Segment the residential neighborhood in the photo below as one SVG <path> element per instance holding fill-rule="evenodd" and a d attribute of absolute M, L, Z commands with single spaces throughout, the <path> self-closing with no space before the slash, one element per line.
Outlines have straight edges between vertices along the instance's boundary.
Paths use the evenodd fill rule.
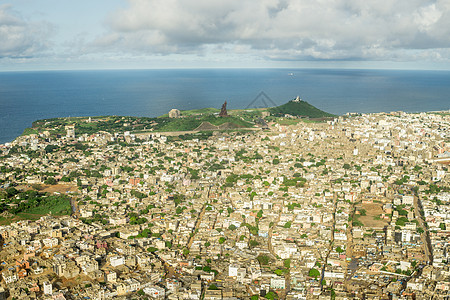
<path fill-rule="evenodd" d="M 267 127 L 250 130 L 220 130 L 175 135 L 153 132 L 98 132 L 91 134 L 77 134 L 77 125 L 64 126 L 66 134 L 55 137 L 43 132 L 20 136 L 14 142 L 0 146 L 0 265 L 1 278 L 0 299 L 349 299 L 448 299 L 450 292 L 450 179 L 448 168 L 450 161 L 450 115 L 446 113 L 393 113 L 349 114 L 322 122 L 309 122 L 287 115 L 279 122 L 268 122 Z M 57 201 L 62 204 L 44 214 L 36 209 L 48 201 Z M 170 114 L 179 118 L 179 111 L 174 110 Z"/>

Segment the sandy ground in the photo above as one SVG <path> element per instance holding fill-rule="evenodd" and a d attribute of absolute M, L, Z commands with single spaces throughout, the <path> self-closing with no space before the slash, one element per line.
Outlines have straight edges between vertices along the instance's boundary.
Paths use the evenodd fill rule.
<path fill-rule="evenodd" d="M 38 185 L 42 188 L 39 189 L 40 192 L 44 192 L 53 193 L 58 192 L 63 194 L 69 191 L 73 192 L 77 191 L 77 186 L 73 184 L 62 184 L 50 185 L 42 184 Z M 15 188 L 18 190 L 23 191 L 27 191 L 33 189 L 33 185 L 20 185 Z"/>
<path fill-rule="evenodd" d="M 77 187 L 76 185 L 62 184 L 59 184 L 55 185 L 42 185 L 43 189 L 40 191 L 52 193 L 58 192 L 61 193 L 65 193 L 69 191 L 73 192 L 77 191 Z"/>
<path fill-rule="evenodd" d="M 357 206 L 357 210 L 361 209 L 365 209 L 366 211 L 366 216 L 359 216 L 358 219 L 360 221 L 367 227 L 383 227 L 388 224 L 388 221 L 384 219 L 379 220 L 375 220 L 374 217 L 379 216 L 384 213 L 383 209 L 382 208 L 382 204 L 378 203 L 370 203 L 368 204 L 362 204 Z"/>

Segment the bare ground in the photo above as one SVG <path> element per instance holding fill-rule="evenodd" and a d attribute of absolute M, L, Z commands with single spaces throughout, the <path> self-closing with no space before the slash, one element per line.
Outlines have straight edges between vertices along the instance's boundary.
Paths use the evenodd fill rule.
<path fill-rule="evenodd" d="M 41 190 L 44 192 L 54 193 L 57 192 L 61 193 L 65 193 L 69 191 L 73 192 L 77 191 L 77 186 L 68 184 L 59 184 L 55 185 L 42 185 L 43 189 Z"/>
<path fill-rule="evenodd" d="M 384 213 L 383 209 L 382 208 L 382 204 L 378 203 L 365 203 L 367 204 L 362 204 L 357 206 L 357 210 L 364 209 L 366 210 L 366 216 L 359 216 L 358 219 L 360 221 L 366 226 L 364 227 L 383 227 L 386 225 L 388 225 L 388 221 L 384 219 L 379 220 L 375 220 L 374 217 L 377 217 Z"/>

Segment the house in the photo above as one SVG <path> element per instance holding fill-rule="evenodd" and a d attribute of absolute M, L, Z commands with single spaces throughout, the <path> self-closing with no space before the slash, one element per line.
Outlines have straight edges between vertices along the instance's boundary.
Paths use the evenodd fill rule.
<path fill-rule="evenodd" d="M 117 277 L 117 273 L 111 270 L 106 270 L 104 273 L 104 280 L 107 282 L 116 282 Z"/>
<path fill-rule="evenodd" d="M 45 295 L 51 295 L 53 292 L 52 287 L 52 283 L 51 283 L 47 281 L 46 280 L 43 284 L 43 291 Z"/>
<path fill-rule="evenodd" d="M 222 296 L 222 290 L 208 290 L 210 289 L 206 290 L 204 299 L 207 300 L 219 300 L 223 299 Z"/>
<path fill-rule="evenodd" d="M 7 270 L 2 272 L 2 277 L 6 284 L 9 284 L 18 281 L 19 278 L 17 273 L 15 271 L 11 270 Z"/>
<path fill-rule="evenodd" d="M 270 281 L 270 287 L 273 289 L 285 289 L 286 284 L 285 279 L 284 277 L 272 277 Z"/>
<path fill-rule="evenodd" d="M 158 286 L 152 286 L 154 285 L 146 287 L 143 290 L 144 293 L 148 295 L 152 298 L 157 298 L 164 299 L 165 295 L 165 290 L 162 288 Z"/>
<path fill-rule="evenodd" d="M 112 267 L 115 267 L 125 264 L 125 258 L 122 256 L 114 256 L 110 257 L 110 263 Z"/>

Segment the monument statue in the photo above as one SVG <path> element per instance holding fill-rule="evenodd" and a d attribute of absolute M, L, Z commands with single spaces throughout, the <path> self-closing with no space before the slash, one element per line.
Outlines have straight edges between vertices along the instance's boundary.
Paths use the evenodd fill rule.
<path fill-rule="evenodd" d="M 222 106 L 221 110 L 219 114 L 220 117 L 226 117 L 228 116 L 226 107 L 227 103 L 227 102 L 226 100 Z"/>

